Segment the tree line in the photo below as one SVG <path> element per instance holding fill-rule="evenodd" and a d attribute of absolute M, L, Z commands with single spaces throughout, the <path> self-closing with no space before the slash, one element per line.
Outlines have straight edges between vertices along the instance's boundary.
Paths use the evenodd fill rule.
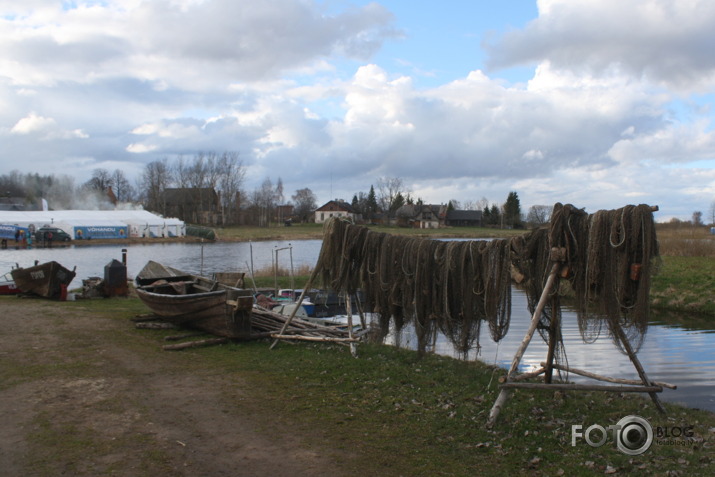
<path fill-rule="evenodd" d="M 353 196 L 351 204 L 354 211 L 370 221 L 376 214 L 380 213 L 394 216 L 403 205 L 411 205 L 422 206 L 425 202 L 420 198 L 414 198 L 411 192 L 404 184 L 402 178 L 394 178 L 382 177 L 377 180 L 377 187 L 371 184 L 369 192 L 359 192 Z M 446 204 L 449 210 L 477 210 L 482 212 L 482 224 L 488 226 L 516 228 L 520 228 L 524 226 L 519 197 L 517 192 L 511 191 L 503 204 L 490 203 L 485 197 L 478 201 L 467 201 L 463 203 L 453 198 Z M 537 216 L 543 220 L 543 213 Z"/>
<path fill-rule="evenodd" d="M 281 177 L 274 183 L 268 176 L 257 189 L 248 192 L 244 187 L 246 169 L 236 152 L 213 153 L 197 153 L 191 159 L 180 155 L 172 160 L 166 158 L 148 163 L 133 186 L 120 168 L 113 171 L 100 168 L 93 170 L 91 179 L 77 186 L 73 177 L 62 175 L 23 174 L 16 171 L 0 176 L 0 194 L 10 197 L 23 197 L 25 205 L 38 206 L 41 198 L 46 198 L 54 209 L 82 209 L 111 208 L 115 206 L 110 200 L 110 188 L 117 202 L 127 204 L 141 204 L 144 209 L 167 216 L 166 191 L 170 189 L 214 189 L 218 194 L 218 207 L 222 224 L 229 225 L 239 224 L 265 226 L 289 218 L 281 216 L 282 205 L 292 205 L 292 218 L 302 222 L 312 221 L 312 215 L 317 207 L 317 198 L 310 188 L 298 189 L 287 201 Z M 350 204 L 354 211 L 368 221 L 380 214 L 394 215 L 399 208 L 406 204 L 424 205 L 422 199 L 413 197 L 401 178 L 380 177 L 366 192 L 359 192 L 354 195 Z M 452 209 L 483 210 L 483 225 L 518 227 L 523 225 L 517 192 L 510 192 L 504 204 L 490 204 L 484 197 L 481 201 L 461 203 L 457 200 L 451 200 L 448 205 Z"/>
<path fill-rule="evenodd" d="M 147 210 L 167 216 L 166 193 L 167 189 L 214 189 L 218 194 L 218 212 L 224 225 L 253 225 L 266 226 L 289 218 L 285 205 L 292 205 L 292 218 L 302 222 L 313 221 L 312 215 L 318 205 L 316 196 L 309 187 L 297 190 L 287 199 L 280 176 L 275 182 L 267 177 L 259 187 L 251 191 L 245 189 L 246 168 L 237 152 L 207 152 L 188 157 L 164 158 L 147 164 L 134 185 L 120 168 L 113 171 L 100 168 L 94 170 L 89 180 L 77 186 L 74 178 L 67 175 L 41 175 L 37 173 L 22 173 L 15 171 L 0 176 L 0 198 L 22 198 L 23 205 L 37 208 L 44 197 L 53 209 L 82 209 L 113 208 L 108 192 L 110 188 L 117 201 L 126 204 L 140 204 Z M 447 204 L 450 209 L 482 211 L 482 225 L 509 228 L 534 227 L 549 223 L 552 205 L 533 205 L 523 215 L 517 191 L 510 191 L 504 203 L 491 202 L 487 199 L 460 201 L 452 198 Z M 365 192 L 355 193 L 349 205 L 366 220 L 370 221 L 380 214 L 392 216 L 405 204 L 423 206 L 423 199 L 414 196 L 400 177 L 381 177 Z M 715 202 L 712 202 L 707 218 L 699 211 L 694 212 L 691 222 L 674 219 L 674 222 L 701 225 L 706 221 L 715 224 Z"/>
<path fill-rule="evenodd" d="M 171 206 L 167 201 L 167 191 L 171 189 L 208 189 L 216 192 L 216 204 L 207 204 L 214 199 L 210 194 L 198 196 L 207 203 L 194 204 L 200 208 L 215 208 L 223 225 L 245 224 L 266 226 L 278 219 L 279 205 L 293 204 L 293 216 L 306 221 L 317 207 L 315 194 L 308 188 L 298 189 L 291 197 L 293 202 L 286 202 L 281 177 L 275 184 L 267 177 L 260 186 L 251 192 L 245 189 L 246 169 L 237 152 L 209 152 L 197 154 L 191 157 L 179 156 L 173 159 L 165 158 L 148 163 L 133 185 L 120 168 L 113 171 L 101 168 L 94 169 L 90 179 L 81 184 L 76 184 L 75 179 L 67 175 L 42 175 L 35 173 L 24 174 L 16 171 L 0 176 L 0 197 L 5 197 L 5 201 L 21 198 L 21 205 L 28 209 L 41 208 L 41 200 L 46 199 L 52 209 L 112 209 L 119 203 L 129 206 L 139 204 L 146 210 L 166 216 Z"/>

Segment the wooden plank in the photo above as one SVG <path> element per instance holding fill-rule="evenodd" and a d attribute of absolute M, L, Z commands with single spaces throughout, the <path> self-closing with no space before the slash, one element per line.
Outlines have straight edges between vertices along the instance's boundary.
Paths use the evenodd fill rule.
<path fill-rule="evenodd" d="M 662 392 L 663 388 L 660 386 L 638 386 L 616 385 L 576 384 L 571 383 L 567 384 L 551 383 L 552 384 L 540 383 L 530 383 L 509 382 L 499 385 L 503 389 L 512 389 L 517 388 L 543 390 L 569 390 L 592 391 L 627 392 L 636 392 L 653 393 Z"/>
<path fill-rule="evenodd" d="M 351 343 L 356 343 L 360 341 L 359 339 L 355 338 L 339 338 L 323 336 L 315 336 L 295 335 L 275 334 L 275 333 L 270 335 L 277 340 L 281 339 L 292 340 L 299 340 L 321 342 Z"/>
<path fill-rule="evenodd" d="M 621 384 L 636 385 L 644 384 L 642 381 L 619 378 L 608 377 L 575 368 L 557 364 L 553 364 L 553 368 L 562 370 L 571 373 L 594 379 L 601 381 Z M 650 385 L 659 386 L 673 390 L 677 389 L 677 385 L 661 382 L 651 381 Z M 545 366 L 545 363 L 541 363 L 542 366 Z"/>
<path fill-rule="evenodd" d="M 222 344 L 229 342 L 229 339 L 225 338 L 213 338 L 215 339 L 210 339 L 193 341 L 182 343 L 170 345 L 166 345 L 162 347 L 163 350 L 174 351 L 192 348 Z"/>

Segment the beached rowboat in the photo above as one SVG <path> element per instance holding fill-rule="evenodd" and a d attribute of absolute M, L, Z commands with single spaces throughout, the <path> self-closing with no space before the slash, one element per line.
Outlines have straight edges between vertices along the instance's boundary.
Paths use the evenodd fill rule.
<path fill-rule="evenodd" d="M 251 313 L 253 306 L 253 297 L 250 291 L 229 286 L 201 277 L 183 273 L 191 280 L 171 281 L 160 279 L 150 284 L 138 287 L 135 291 L 142 302 L 165 321 L 178 325 L 198 329 L 222 337 L 237 339 L 251 339 Z"/>
<path fill-rule="evenodd" d="M 51 261 L 31 267 L 14 269 L 10 272 L 16 286 L 21 292 L 35 294 L 46 298 L 59 299 L 66 295 L 67 287 L 74 278 L 76 274 L 75 270 L 70 270 L 55 261 Z"/>

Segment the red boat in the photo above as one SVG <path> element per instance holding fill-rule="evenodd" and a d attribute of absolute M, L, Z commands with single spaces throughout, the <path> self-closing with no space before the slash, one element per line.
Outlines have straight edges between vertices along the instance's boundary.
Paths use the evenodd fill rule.
<path fill-rule="evenodd" d="M 11 272 L 8 272 L 1 276 L 0 277 L 0 295 L 12 295 L 16 294 L 21 291 L 16 287 L 15 282 L 11 275 Z"/>

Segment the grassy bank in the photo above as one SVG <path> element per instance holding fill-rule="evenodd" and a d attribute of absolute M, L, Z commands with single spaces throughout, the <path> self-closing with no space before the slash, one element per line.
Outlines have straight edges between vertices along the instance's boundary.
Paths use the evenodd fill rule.
<path fill-rule="evenodd" d="M 282 345 L 274 351 L 267 351 L 264 342 L 203 350 L 201 354 L 227 371 L 250 375 L 265 395 L 265 403 L 285 419 L 303 426 L 321 426 L 329 444 L 352 455 L 355 466 L 368 475 L 577 475 L 602 474 L 609 469 L 622 473 L 647 473 L 688 470 L 688 475 L 708 475 L 714 472 L 712 427 L 715 415 L 669 406 L 670 420 L 658 415 L 650 403 L 641 398 L 593 393 L 522 392 L 513 395 L 494 430 L 486 430 L 484 423 L 497 393 L 497 377 L 501 372 L 487 366 L 434 356 L 418 359 L 413 352 L 375 345 L 361 346 L 359 359 L 354 359 L 341 347 L 318 345 Z M 571 424 L 615 424 L 622 416 L 641 414 L 654 426 L 696 426 L 696 440 L 705 439 L 696 447 L 653 446 L 648 454 L 634 458 L 618 452 L 611 444 L 595 449 L 582 442 L 571 446 Z"/>
<path fill-rule="evenodd" d="M 715 475 L 715 414 L 666 404 L 668 417 L 658 415 L 650 401 L 640 396 L 594 392 L 519 391 L 512 394 L 493 431 L 485 428 L 486 419 L 498 391 L 497 380 L 504 371 L 486 365 L 429 355 L 419 359 L 414 352 L 381 345 L 359 345 L 357 360 L 341 345 L 281 343 L 271 351 L 266 340 L 191 350 L 174 355 L 178 363 L 190 363 L 188 372 L 216 374 L 226 382 L 242 382 L 240 393 L 227 384 L 223 392 L 236 409 L 265 419 L 265 430 L 268 434 L 276 423 L 293 430 L 321 452 L 333 455 L 347 472 L 381 476 L 544 475 L 626 475 Z M 153 360 L 164 342 L 163 337 L 177 331 L 135 330 L 128 318 L 144 311 L 136 299 L 113 299 L 57 303 L 57 315 L 91 314 L 99 321 L 118 322 L 117 331 L 102 333 L 102 340 L 111 340 L 145 360 Z M 692 429 L 692 436 L 673 446 L 655 442 L 644 455 L 629 456 L 617 450 L 611 436 L 602 447 L 594 448 L 579 439 L 573 447 L 571 425 L 610 425 L 633 413 L 646 418 L 655 429 Z M 79 452 L 74 441 L 57 439 L 48 444 L 40 432 L 31 445 L 38 449 L 51 444 L 56 455 Z M 32 379 L 25 370 L 5 367 L 4 382 Z M 85 371 L 79 368 L 72 371 L 81 377 Z M 131 374 L 119 378 L 133 379 Z"/>
<path fill-rule="evenodd" d="M 676 256 L 663 256 L 661 270 L 653 277 L 651 289 L 651 298 L 653 307 L 658 309 L 715 316 L 715 258 Z"/>

